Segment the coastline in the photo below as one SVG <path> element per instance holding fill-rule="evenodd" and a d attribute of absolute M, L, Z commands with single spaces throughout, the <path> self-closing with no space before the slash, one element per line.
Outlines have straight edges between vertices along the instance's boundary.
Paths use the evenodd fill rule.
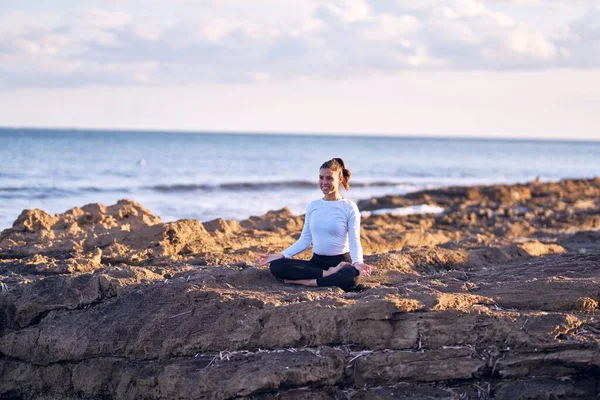
<path fill-rule="evenodd" d="M 307 288 L 281 284 L 269 275 L 268 268 L 252 265 L 261 253 L 279 251 L 294 242 L 302 229 L 303 216 L 294 216 L 287 207 L 241 221 L 218 219 L 203 223 L 193 219 L 164 223 L 138 203 L 124 200 L 110 206 L 91 204 L 52 216 L 40 210 L 23 211 L 12 228 L 0 232 L 0 397 L 38 397 L 45 393 L 64 399 L 81 394 L 88 397 L 272 398 L 278 394 L 294 398 L 334 398 L 346 393 L 351 398 L 392 398 L 394 390 L 413 395 L 510 398 L 511 393 L 579 398 L 598 394 L 594 376 L 600 369 L 600 325 L 598 305 L 600 298 L 600 181 L 599 177 L 509 185 L 451 187 L 358 201 L 360 211 L 390 210 L 425 205 L 445 210 L 440 214 L 372 215 L 362 217 L 362 241 L 366 262 L 374 267 L 361 292 L 346 292 L 333 288 Z M 297 257 L 310 258 L 310 250 Z M 259 369 L 261 380 L 252 378 Z"/>

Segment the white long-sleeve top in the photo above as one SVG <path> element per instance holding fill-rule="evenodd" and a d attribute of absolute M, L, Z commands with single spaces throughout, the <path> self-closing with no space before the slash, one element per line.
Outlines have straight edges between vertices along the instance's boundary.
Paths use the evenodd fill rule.
<path fill-rule="evenodd" d="M 280 253 L 288 258 L 307 249 L 312 242 L 313 252 L 319 255 L 339 255 L 349 251 L 353 262 L 363 262 L 363 253 L 360 238 L 360 213 L 356 204 L 348 199 L 329 201 L 319 199 L 310 203 L 306 211 L 304 224 L 301 235 L 298 241 Z"/>

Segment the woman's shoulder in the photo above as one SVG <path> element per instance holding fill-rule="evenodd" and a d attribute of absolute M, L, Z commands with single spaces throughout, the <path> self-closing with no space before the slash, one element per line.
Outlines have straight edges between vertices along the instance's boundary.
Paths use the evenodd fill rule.
<path fill-rule="evenodd" d="M 343 207 L 349 211 L 352 211 L 359 212 L 357 204 L 351 200 L 344 198 L 343 201 Z"/>
<path fill-rule="evenodd" d="M 307 212 L 316 208 L 324 201 L 321 199 L 317 199 L 312 201 L 311 201 L 307 207 Z"/>
<path fill-rule="evenodd" d="M 345 204 L 349 206 L 356 207 L 357 207 L 356 203 L 353 201 L 349 199 L 345 198 L 342 199 Z"/>

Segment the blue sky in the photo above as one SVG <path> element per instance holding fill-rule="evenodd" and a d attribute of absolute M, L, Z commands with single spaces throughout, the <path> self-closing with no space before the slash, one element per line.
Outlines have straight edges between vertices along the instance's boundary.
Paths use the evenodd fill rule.
<path fill-rule="evenodd" d="M 0 3 L 0 120 L 2 126 L 31 126 L 220 131 L 387 134 L 409 135 L 600 139 L 600 6 L 589 0 L 338 0 L 207 0 L 137 1 L 117 0 L 65 2 L 50 6 L 48 2 L 22 0 L 13 4 Z"/>

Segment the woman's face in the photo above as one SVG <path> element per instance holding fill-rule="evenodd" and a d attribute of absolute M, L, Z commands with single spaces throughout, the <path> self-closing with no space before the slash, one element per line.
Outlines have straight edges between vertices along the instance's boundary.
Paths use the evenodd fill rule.
<path fill-rule="evenodd" d="M 319 170 L 319 185 L 321 190 L 325 195 L 337 192 L 339 192 L 339 186 L 342 181 L 342 174 L 340 170 L 334 171 L 324 168 Z"/>

